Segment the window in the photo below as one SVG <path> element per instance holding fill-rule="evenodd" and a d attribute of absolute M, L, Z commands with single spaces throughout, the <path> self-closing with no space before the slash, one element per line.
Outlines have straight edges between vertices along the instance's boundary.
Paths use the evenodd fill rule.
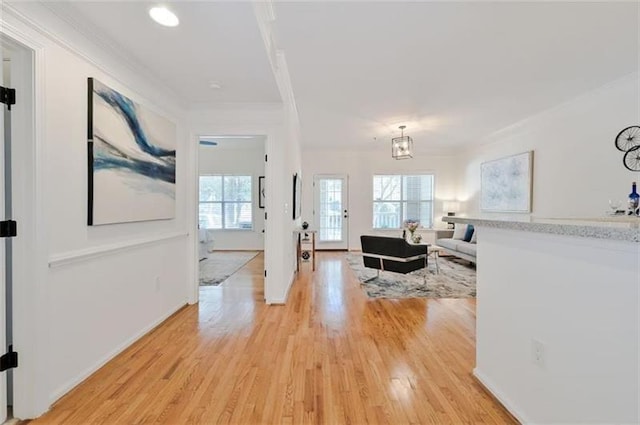
<path fill-rule="evenodd" d="M 199 227 L 203 229 L 252 229 L 252 176 L 224 175 L 208 175 L 200 176 L 199 197 Z"/>
<path fill-rule="evenodd" d="M 400 229 L 406 219 L 419 220 L 422 228 L 431 228 L 433 224 L 434 175 L 374 175 L 373 180 L 373 229 Z"/>

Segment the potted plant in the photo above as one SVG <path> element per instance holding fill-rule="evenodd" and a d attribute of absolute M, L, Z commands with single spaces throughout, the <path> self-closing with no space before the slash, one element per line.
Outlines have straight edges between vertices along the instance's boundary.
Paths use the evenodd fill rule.
<path fill-rule="evenodd" d="M 404 224 L 406 229 L 410 232 L 410 240 L 414 243 L 419 243 L 423 237 L 419 234 L 415 234 L 415 231 L 419 228 L 420 224 L 419 220 L 407 219 L 409 220 L 405 220 Z"/>

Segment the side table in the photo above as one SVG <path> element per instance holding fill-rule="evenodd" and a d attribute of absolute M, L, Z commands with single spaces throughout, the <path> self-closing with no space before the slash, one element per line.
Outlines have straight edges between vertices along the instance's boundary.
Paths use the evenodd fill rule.
<path fill-rule="evenodd" d="M 296 230 L 293 232 L 297 234 L 297 244 L 296 253 L 297 259 L 296 263 L 297 267 L 297 273 L 300 269 L 300 262 L 302 251 L 302 245 L 310 243 L 311 245 L 312 271 L 315 271 L 316 253 L 316 241 L 317 231 L 308 229 L 304 230 Z"/>
<path fill-rule="evenodd" d="M 438 259 L 440 255 L 441 249 L 441 248 L 436 245 L 428 245 L 427 250 L 427 256 L 433 258 L 436 266 L 436 273 L 439 274 L 439 268 Z"/>
<path fill-rule="evenodd" d="M 421 242 L 416 244 L 408 240 L 407 241 L 407 242 L 413 245 L 426 245 L 427 249 L 427 257 L 431 257 L 434 261 L 436 266 L 436 273 L 439 274 L 439 268 L 438 259 L 442 250 L 440 247 L 431 243 Z"/>

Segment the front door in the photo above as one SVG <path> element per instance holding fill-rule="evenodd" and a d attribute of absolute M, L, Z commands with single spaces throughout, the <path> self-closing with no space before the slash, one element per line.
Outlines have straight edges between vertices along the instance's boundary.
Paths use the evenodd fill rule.
<path fill-rule="evenodd" d="M 348 250 L 348 175 L 316 175 L 314 178 L 314 223 L 318 233 L 318 242 L 317 249 L 336 250 Z"/>

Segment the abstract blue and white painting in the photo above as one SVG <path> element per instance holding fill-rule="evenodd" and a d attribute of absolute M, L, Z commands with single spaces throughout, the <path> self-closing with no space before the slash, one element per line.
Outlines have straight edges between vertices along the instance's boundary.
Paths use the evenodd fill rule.
<path fill-rule="evenodd" d="M 481 164 L 481 198 L 480 207 L 481 211 L 504 212 L 517 212 L 526 213 L 531 212 L 533 151 L 518 154 L 486 162 Z"/>
<path fill-rule="evenodd" d="M 176 141 L 176 125 L 93 78 L 89 78 L 88 126 L 89 150 L 89 206 L 88 225 L 95 225 L 175 218 Z"/>

